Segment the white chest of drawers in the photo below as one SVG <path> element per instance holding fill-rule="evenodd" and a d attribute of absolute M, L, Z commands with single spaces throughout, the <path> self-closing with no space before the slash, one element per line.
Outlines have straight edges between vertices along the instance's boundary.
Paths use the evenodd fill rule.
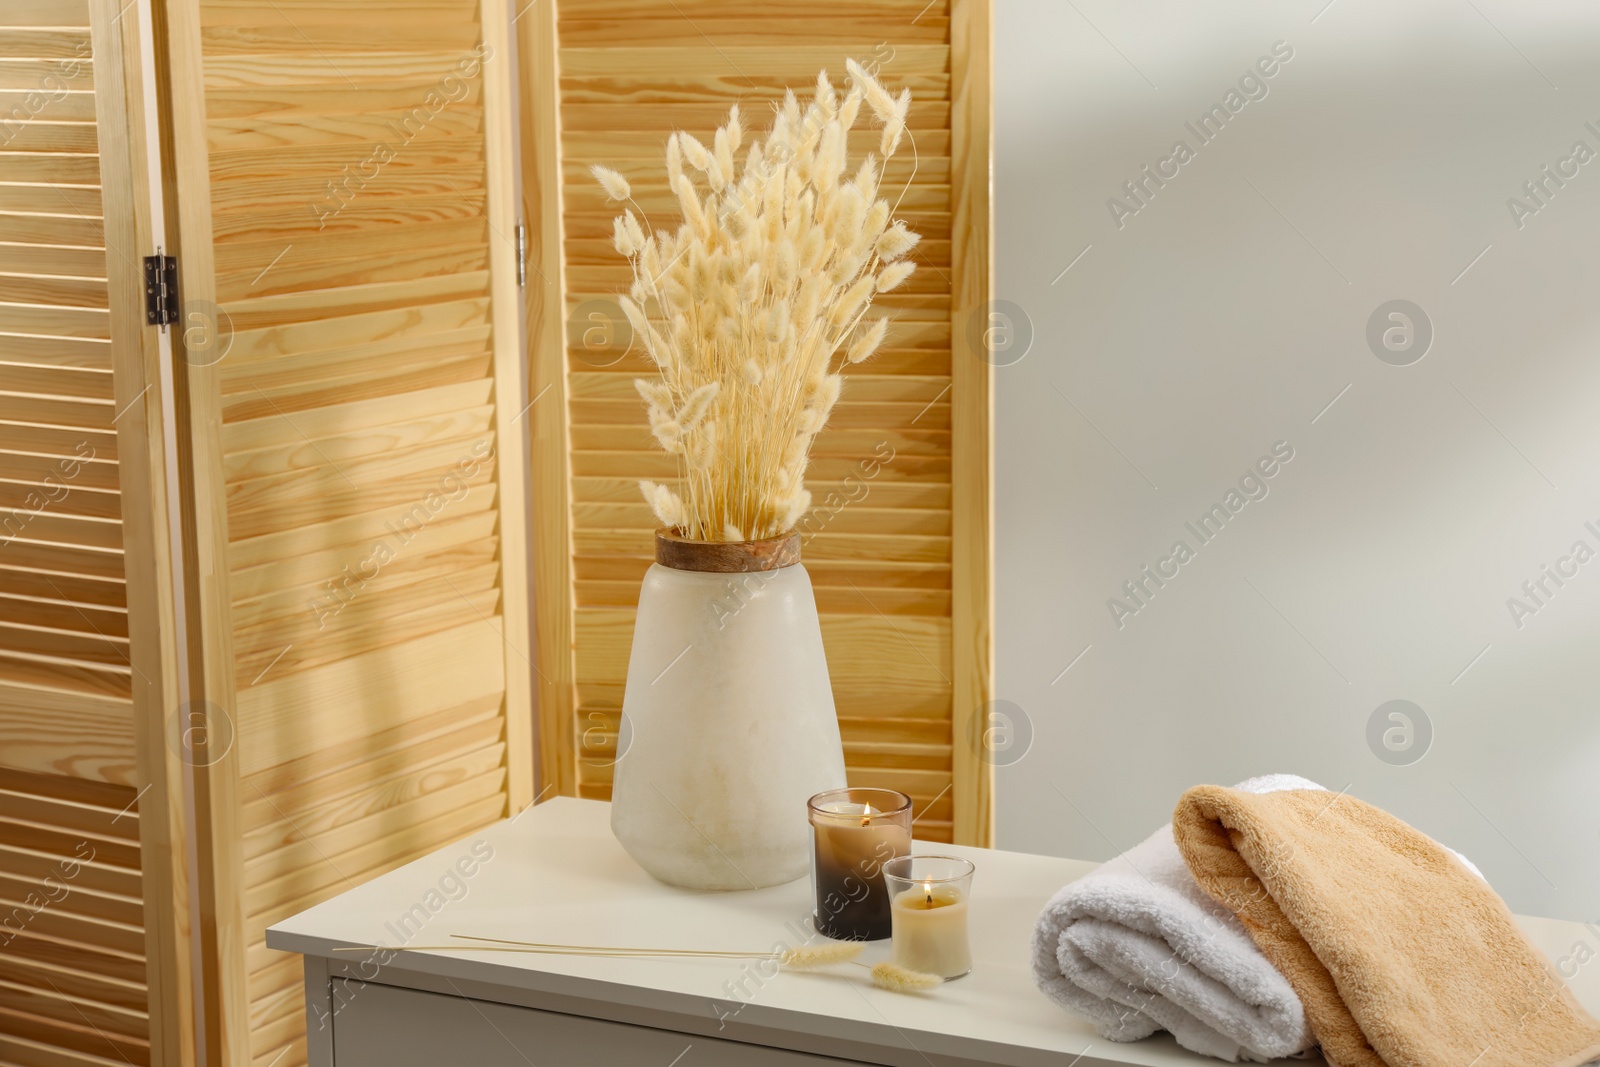
<path fill-rule="evenodd" d="M 973 972 L 926 995 L 906 996 L 875 989 L 859 967 L 832 973 L 762 973 L 757 964 L 723 959 L 626 959 L 483 952 L 396 952 L 396 946 L 438 945 L 462 933 L 553 943 L 761 951 L 809 937 L 810 889 L 807 881 L 746 893 L 706 894 L 665 887 L 638 869 L 609 835 L 607 804 L 563 799 L 549 802 L 276 925 L 268 933 L 268 946 L 304 954 L 311 1067 L 586 1067 L 612 1064 L 651 1067 L 797 1067 L 804 1065 L 875 1064 L 921 1067 L 998 1064 L 1008 1067 L 1184 1067 L 1218 1063 L 1187 1053 L 1165 1036 L 1129 1045 L 1100 1041 L 1086 1022 L 1053 1006 L 1033 987 L 1026 950 L 1034 918 L 1052 892 L 1094 866 L 1085 862 L 938 845 L 918 849 L 966 855 L 977 865 L 972 904 Z M 1528 918 L 1529 936 L 1555 960 L 1570 955 L 1578 941 L 1600 948 L 1600 936 L 1579 924 Z M 1600 964 L 1579 969 L 1572 986 L 1591 1011 L 1600 1006 Z M 876 945 L 865 958 L 882 959 L 887 946 Z"/>

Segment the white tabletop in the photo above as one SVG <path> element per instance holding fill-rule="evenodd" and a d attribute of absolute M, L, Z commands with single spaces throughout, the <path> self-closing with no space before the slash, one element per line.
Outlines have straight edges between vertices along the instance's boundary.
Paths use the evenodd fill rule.
<path fill-rule="evenodd" d="M 613 1018 L 743 1040 L 778 1041 L 781 1034 L 824 1035 L 870 1047 L 912 1049 L 1011 1065 L 1066 1063 L 1172 1067 L 1217 1062 L 1183 1051 L 1166 1035 L 1127 1045 L 1100 1041 L 1087 1021 L 1053 1005 L 1035 988 L 1029 965 L 1028 941 L 1040 907 L 1057 889 L 1095 867 L 1094 863 L 920 842 L 915 851 L 963 855 L 976 865 L 971 910 L 973 972 L 926 995 L 905 996 L 874 988 L 864 969 L 844 966 L 838 974 L 782 972 L 769 979 L 749 978 L 740 961 L 704 959 L 623 959 L 461 951 L 400 953 L 376 981 L 413 984 L 406 974 L 450 979 L 471 995 L 539 1006 L 539 996 L 573 997 L 614 1007 Z M 454 933 L 553 943 L 754 951 L 805 943 L 813 904 L 808 879 L 756 892 L 704 893 L 664 886 L 635 865 L 610 834 L 608 804 L 560 798 L 538 806 L 270 928 L 268 946 L 350 964 L 365 957 L 334 948 L 446 944 Z M 1600 931 L 1557 920 L 1524 919 L 1530 938 L 1555 961 L 1570 956 L 1578 943 L 1600 945 Z M 1582 967 L 1571 985 L 1589 1010 L 1600 1008 L 1600 967 Z M 877 943 L 862 958 L 884 959 L 888 943 Z"/>

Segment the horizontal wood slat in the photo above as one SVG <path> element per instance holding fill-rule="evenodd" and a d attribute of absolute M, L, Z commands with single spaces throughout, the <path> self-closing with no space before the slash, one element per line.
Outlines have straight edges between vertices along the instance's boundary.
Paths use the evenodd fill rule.
<path fill-rule="evenodd" d="M 953 480 L 959 394 L 952 357 L 959 265 L 953 224 L 956 184 L 968 162 L 958 131 L 955 104 L 977 15 L 948 1 L 834 0 L 756 15 L 730 0 L 704 0 L 689 11 L 663 0 L 558 0 L 552 31 L 561 57 L 550 110 L 560 133 L 532 157 L 545 168 L 540 180 L 561 190 L 564 364 L 549 371 L 562 385 L 563 495 L 545 489 L 546 502 L 563 506 L 565 527 L 556 540 L 568 557 L 549 572 L 566 576 L 570 607 L 556 594 L 542 610 L 563 616 L 558 628 L 569 633 L 570 667 L 574 721 L 546 730 L 546 744 L 565 745 L 575 793 L 605 798 L 639 582 L 653 559 L 653 515 L 638 497 L 638 479 L 678 480 L 676 463 L 655 449 L 632 379 L 653 373 L 614 304 L 631 280 L 627 265 L 611 248 L 612 213 L 588 172 L 597 163 L 617 169 L 633 184 L 633 204 L 659 226 L 676 220 L 676 203 L 663 178 L 662 152 L 670 131 L 684 128 L 705 139 L 737 101 L 750 137 L 758 137 L 787 85 L 806 95 L 820 68 L 841 79 L 846 55 L 880 64 L 885 83 L 914 93 L 908 125 L 916 149 L 891 162 L 884 180 L 902 217 L 925 237 L 914 256 L 923 269 L 879 304 L 896 316 L 888 340 L 871 362 L 850 369 L 841 401 L 816 443 L 808 482 L 815 508 L 801 523 L 803 555 L 816 591 L 853 782 L 905 786 L 928 808 L 918 830 L 948 837 L 956 824 L 950 793 L 955 764 L 953 697 L 958 666 L 951 625 L 957 609 L 951 570 L 959 528 Z M 850 135 L 852 152 L 875 149 L 875 134 L 865 129 Z"/>
<path fill-rule="evenodd" d="M 0 763 L 11 769 L 129 785 L 135 780 L 135 756 L 130 702 L 124 698 L 84 690 L 66 676 L 59 690 L 6 683 L 7 676 L 24 674 L 23 663 L 12 663 L 0 655 Z M 42 682 L 51 675 L 43 666 L 33 677 Z"/>
<path fill-rule="evenodd" d="M 198 533 L 220 572 L 200 611 L 218 637 L 205 662 L 206 684 L 237 737 L 227 759 L 204 770 L 211 831 L 201 861 L 214 865 L 221 956 L 216 1027 L 227 1065 L 304 1063 L 303 1020 L 287 959 L 260 944 L 265 925 L 472 829 L 528 801 L 527 685 L 515 676 L 526 664 L 520 442 L 515 308 L 502 297 L 514 288 L 507 153 L 509 50 L 502 36 L 511 15 L 495 0 L 173 0 L 185 11 L 172 62 L 189 78 L 174 140 L 191 169 L 182 181 L 185 238 L 203 250 L 183 279 L 187 294 L 215 304 L 217 360 L 186 378 L 205 459 L 197 461 Z"/>
<path fill-rule="evenodd" d="M 0 938 L 0 1031 L 13 1041 L 27 1043 L 40 1062 L 72 1062 L 75 1053 L 116 1056 L 118 1062 L 149 1063 L 149 1020 L 144 968 L 144 910 L 141 898 L 141 856 L 136 788 L 63 775 L 95 770 L 90 750 L 36 762 L 35 768 L 17 769 L 34 743 L 14 737 L 19 720 L 31 719 L 35 733 L 68 749 L 73 737 L 60 733 L 59 718 L 70 710 L 64 697 L 26 704 L 26 698 L 0 687 L 0 751 L 7 766 L 0 768 Z M 131 716 L 98 724 L 101 735 L 132 736 Z M 90 738 L 81 737 L 82 749 L 92 749 Z M 0 1062 L 8 1054 L 0 1043 Z"/>
<path fill-rule="evenodd" d="M 162 395 L 153 382 L 160 368 L 156 330 L 146 325 L 140 257 L 158 243 L 151 230 L 140 22 L 113 0 L 0 0 L 0 943 L 0 1063 L 37 1067 L 193 1064 L 185 815 L 179 756 L 165 738 L 177 687 Z"/>

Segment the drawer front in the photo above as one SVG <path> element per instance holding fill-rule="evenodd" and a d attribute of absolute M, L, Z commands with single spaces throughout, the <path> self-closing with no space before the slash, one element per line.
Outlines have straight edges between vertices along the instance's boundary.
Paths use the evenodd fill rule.
<path fill-rule="evenodd" d="M 387 986 L 368 985 L 339 1009 L 333 1021 L 334 1067 L 445 1067 L 457 1064 L 487 1067 L 594 1067 L 602 1063 L 692 1067 L 862 1067 L 854 1062 L 632 1025 Z"/>

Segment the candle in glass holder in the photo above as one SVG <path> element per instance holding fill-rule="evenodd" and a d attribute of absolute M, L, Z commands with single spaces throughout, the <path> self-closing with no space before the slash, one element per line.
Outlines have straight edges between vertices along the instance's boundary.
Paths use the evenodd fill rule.
<path fill-rule="evenodd" d="M 899 858 L 886 863 L 883 872 L 891 900 L 893 962 L 908 969 L 951 979 L 967 974 L 972 966 L 968 928 L 968 904 L 973 867 L 970 862 L 952 857 L 919 855 Z"/>
<path fill-rule="evenodd" d="M 911 801 L 905 794 L 886 789 L 850 788 L 819 793 L 807 804 L 814 833 L 813 882 L 816 905 L 813 924 L 820 933 L 839 940 L 880 940 L 889 937 L 892 929 L 889 895 L 882 873 L 885 862 L 909 854 L 911 841 Z"/>

